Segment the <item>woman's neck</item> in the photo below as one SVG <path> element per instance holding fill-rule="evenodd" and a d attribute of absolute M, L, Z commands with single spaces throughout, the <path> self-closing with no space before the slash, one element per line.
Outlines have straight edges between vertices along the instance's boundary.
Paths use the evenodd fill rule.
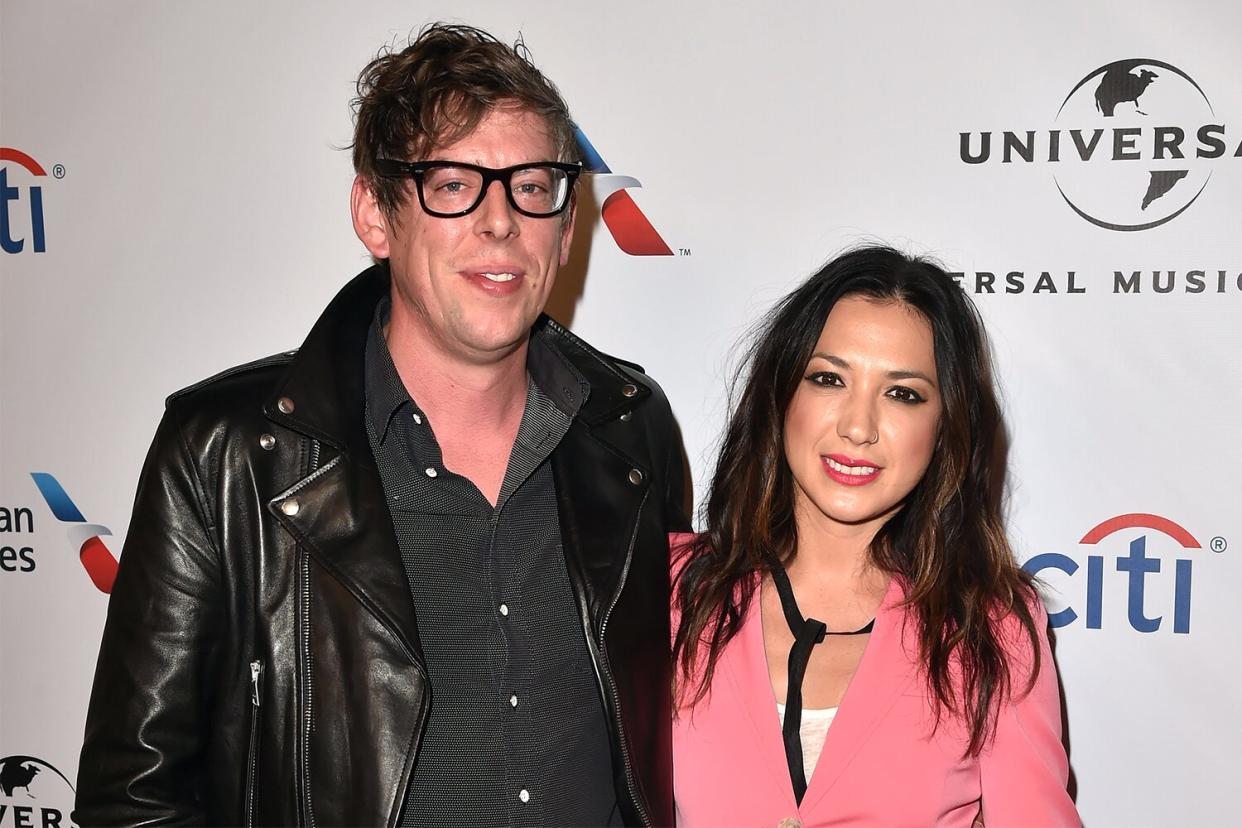
<path fill-rule="evenodd" d="M 798 535 L 796 552 L 786 569 L 798 600 L 821 606 L 825 605 L 873 613 L 888 587 L 889 575 L 875 567 L 870 554 L 870 545 L 882 523 L 844 524 L 826 519 L 813 505 L 810 510 L 797 509 L 795 513 Z"/>

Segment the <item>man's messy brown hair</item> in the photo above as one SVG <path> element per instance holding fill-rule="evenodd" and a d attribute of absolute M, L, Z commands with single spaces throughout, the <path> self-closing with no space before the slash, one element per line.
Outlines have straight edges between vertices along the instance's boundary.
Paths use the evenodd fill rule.
<path fill-rule="evenodd" d="M 362 71 L 357 82 L 354 139 L 352 145 L 354 169 L 368 184 L 385 216 L 391 221 L 409 196 L 407 181 L 376 175 L 377 159 L 420 160 L 437 148 L 448 146 L 469 135 L 492 109 L 510 106 L 543 118 L 558 157 L 544 160 L 579 161 L 574 126 L 567 106 L 555 86 L 534 66 L 522 39 L 510 47 L 486 32 L 470 26 L 435 23 L 424 27 L 403 49 L 385 48 Z"/>

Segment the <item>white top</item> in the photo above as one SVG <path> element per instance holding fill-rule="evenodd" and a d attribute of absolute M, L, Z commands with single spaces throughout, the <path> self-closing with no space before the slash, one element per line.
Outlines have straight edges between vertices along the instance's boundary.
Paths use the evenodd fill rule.
<path fill-rule="evenodd" d="M 837 707 L 823 709 L 803 709 L 800 724 L 800 739 L 802 747 L 804 775 L 809 784 L 820 755 L 829 729 L 838 711 Z M 777 702 L 777 708 L 780 721 L 783 727 L 786 706 Z"/>

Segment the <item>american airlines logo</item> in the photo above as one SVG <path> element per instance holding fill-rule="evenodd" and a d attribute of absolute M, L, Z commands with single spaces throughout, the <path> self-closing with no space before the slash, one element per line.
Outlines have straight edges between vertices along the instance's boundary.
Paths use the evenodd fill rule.
<path fill-rule="evenodd" d="M 615 174 L 579 127 L 576 134 L 577 143 L 584 160 L 585 171 L 592 174 L 594 195 L 601 205 L 602 219 L 619 248 L 630 256 L 670 256 L 674 253 L 626 190 L 641 187 L 640 181 L 630 176 Z"/>

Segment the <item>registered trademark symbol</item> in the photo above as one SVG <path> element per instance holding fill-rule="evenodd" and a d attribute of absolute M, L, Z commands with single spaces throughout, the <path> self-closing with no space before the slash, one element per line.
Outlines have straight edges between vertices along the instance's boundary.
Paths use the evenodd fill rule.
<path fill-rule="evenodd" d="M 1219 536 L 1215 536 L 1210 541 L 1210 547 L 1213 551 L 1218 553 L 1223 552 L 1228 548 L 1228 544 L 1225 538 Z"/>
<path fill-rule="evenodd" d="M 691 249 L 687 248 L 679 248 L 678 256 L 692 256 Z"/>
<path fill-rule="evenodd" d="M 61 179 L 65 176 L 66 172 L 65 167 L 61 164 L 57 164 L 53 166 L 52 172 L 53 176 L 57 179 Z"/>

